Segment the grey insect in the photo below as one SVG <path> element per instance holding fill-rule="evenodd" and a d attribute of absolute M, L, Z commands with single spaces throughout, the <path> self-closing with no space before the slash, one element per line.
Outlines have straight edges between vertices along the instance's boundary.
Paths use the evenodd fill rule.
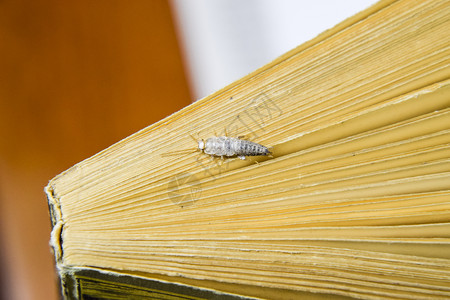
<path fill-rule="evenodd" d="M 265 156 L 272 155 L 268 148 L 264 146 L 257 143 L 246 140 L 241 137 L 236 138 L 224 136 L 220 136 L 218 137 L 213 137 L 206 139 L 206 141 L 202 139 L 198 140 L 198 150 L 206 154 L 223 158 L 224 157 L 237 157 L 240 159 L 245 160 L 246 156 Z"/>
<path fill-rule="evenodd" d="M 246 156 L 273 156 L 269 148 L 257 143 L 244 139 L 244 136 L 240 136 L 236 138 L 225 136 L 212 137 L 205 140 L 203 139 L 195 139 L 192 135 L 188 135 L 199 145 L 194 151 L 195 152 L 201 151 L 200 152 L 211 156 L 212 158 L 217 157 L 237 157 L 240 159 L 245 160 Z M 179 155 L 189 153 L 193 153 L 192 149 L 182 149 L 184 150 L 179 150 L 161 154 L 164 157 L 175 155 Z"/>

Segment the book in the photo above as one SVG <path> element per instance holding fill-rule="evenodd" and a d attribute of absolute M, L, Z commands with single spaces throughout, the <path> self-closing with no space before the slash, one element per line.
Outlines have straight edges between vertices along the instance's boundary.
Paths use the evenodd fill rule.
<path fill-rule="evenodd" d="M 292 299 L 304 297 L 309 299 L 342 298 L 373 299 L 441 299 L 450 297 L 450 126 L 450 6 L 448 1 L 400 1 L 379 2 L 223 89 L 132 135 L 74 166 L 50 181 L 46 189 L 53 227 L 51 240 L 64 297 L 71 299 L 226 299 L 241 298 Z M 242 137 L 271 148 L 272 155 L 249 157 L 245 159 L 212 157 L 199 152 L 195 140 L 226 135 L 232 137 Z"/>

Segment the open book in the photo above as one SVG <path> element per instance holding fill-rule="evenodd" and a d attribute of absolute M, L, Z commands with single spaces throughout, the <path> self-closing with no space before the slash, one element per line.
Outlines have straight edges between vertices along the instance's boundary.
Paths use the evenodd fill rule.
<path fill-rule="evenodd" d="M 65 296 L 69 298 L 98 299 L 156 298 L 161 299 L 231 299 L 237 296 L 276 299 L 347 297 L 370 299 L 400 299 L 450 298 L 450 6 L 448 1 L 408 1 L 382 1 L 221 90 L 144 129 L 74 166 L 52 180 L 46 188 L 53 225 L 51 240 Z M 190 136 L 201 139 L 222 135 L 240 136 L 271 148 L 272 156 L 217 158 L 196 151 L 197 145 Z"/>

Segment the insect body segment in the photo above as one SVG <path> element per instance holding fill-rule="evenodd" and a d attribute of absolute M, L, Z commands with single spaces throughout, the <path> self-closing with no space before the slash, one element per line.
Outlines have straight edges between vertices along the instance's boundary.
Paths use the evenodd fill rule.
<path fill-rule="evenodd" d="M 244 161 L 246 156 L 266 156 L 270 154 L 270 152 L 268 148 L 260 144 L 238 138 L 227 137 L 225 136 L 220 137 L 216 137 L 208 138 L 205 142 L 203 139 L 198 141 L 198 149 L 206 154 L 214 156 L 224 156 L 229 157 L 236 156 Z"/>

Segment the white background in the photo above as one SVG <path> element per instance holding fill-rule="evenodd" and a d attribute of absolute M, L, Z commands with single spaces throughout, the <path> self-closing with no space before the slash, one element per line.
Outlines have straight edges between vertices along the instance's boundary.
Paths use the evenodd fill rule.
<path fill-rule="evenodd" d="M 172 0 L 179 38 L 184 50 L 183 54 L 195 99 L 204 97 L 268 63 L 284 53 L 313 38 L 322 32 L 375 3 L 377 0 L 316 0 L 312 1 L 300 0 Z"/>

